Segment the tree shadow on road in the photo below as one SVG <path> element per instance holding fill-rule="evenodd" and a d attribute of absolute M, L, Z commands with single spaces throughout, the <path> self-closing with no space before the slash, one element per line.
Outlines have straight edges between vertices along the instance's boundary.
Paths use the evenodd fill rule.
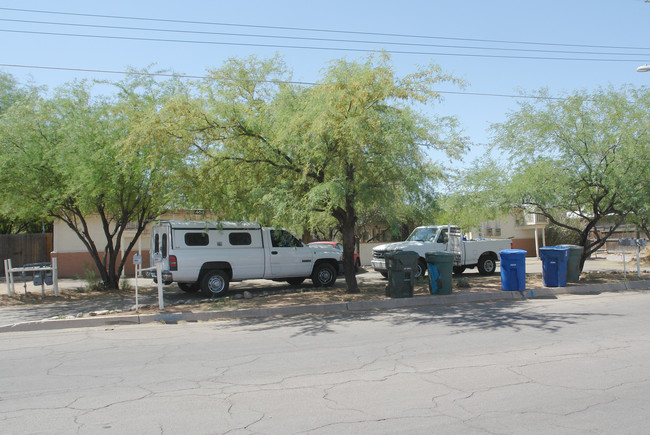
<path fill-rule="evenodd" d="M 520 302 L 501 301 L 495 302 L 433 306 L 359 312 L 346 312 L 333 314 L 278 317 L 271 319 L 241 319 L 239 324 L 260 332 L 281 327 L 296 328 L 294 336 L 303 335 L 336 334 L 339 327 L 353 327 L 355 323 L 381 320 L 390 322 L 396 326 L 412 326 L 437 324 L 442 326 L 453 327 L 456 334 L 480 330 L 491 330 L 508 329 L 516 332 L 532 329 L 556 333 L 565 327 L 579 324 L 590 317 L 601 317 L 617 315 L 609 313 L 541 313 Z"/>

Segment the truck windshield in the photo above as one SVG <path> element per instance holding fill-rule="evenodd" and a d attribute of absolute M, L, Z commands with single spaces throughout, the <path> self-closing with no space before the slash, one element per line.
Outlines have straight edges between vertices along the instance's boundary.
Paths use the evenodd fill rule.
<path fill-rule="evenodd" d="M 438 229 L 437 227 L 432 227 L 428 228 L 416 228 L 410 235 L 407 239 L 407 241 L 420 241 L 424 242 L 433 241 Z"/>

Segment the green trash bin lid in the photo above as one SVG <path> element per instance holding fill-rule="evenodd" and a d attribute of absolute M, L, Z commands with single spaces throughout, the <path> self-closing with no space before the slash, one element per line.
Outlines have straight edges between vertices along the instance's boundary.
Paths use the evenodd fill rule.
<path fill-rule="evenodd" d="M 428 263 L 437 264 L 442 263 L 453 262 L 455 259 L 455 254 L 451 252 L 443 251 L 436 251 L 430 252 L 425 253 L 425 258 Z"/>
<path fill-rule="evenodd" d="M 419 253 L 412 251 L 389 251 L 385 253 L 385 258 L 387 261 L 387 268 L 396 267 L 401 270 L 401 267 L 405 268 L 412 267 L 416 267 L 417 263 L 419 259 Z"/>

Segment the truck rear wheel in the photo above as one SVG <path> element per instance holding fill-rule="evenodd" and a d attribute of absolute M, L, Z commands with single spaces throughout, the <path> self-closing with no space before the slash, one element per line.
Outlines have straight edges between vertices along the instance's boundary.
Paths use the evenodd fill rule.
<path fill-rule="evenodd" d="M 209 270 L 204 276 L 201 282 L 201 286 L 202 292 L 207 295 L 214 296 L 224 293 L 228 290 L 229 284 L 229 280 L 228 276 L 225 271 L 219 270 Z"/>
<path fill-rule="evenodd" d="M 491 275 L 495 272 L 496 268 L 496 258 L 490 255 L 482 255 L 479 259 L 477 265 L 478 270 L 481 275 Z"/>
<path fill-rule="evenodd" d="M 322 287 L 320 286 L 328 287 L 332 286 L 335 282 L 337 277 L 336 271 L 333 266 L 327 263 L 321 263 L 316 265 L 314 269 L 311 277 L 314 287 Z"/>

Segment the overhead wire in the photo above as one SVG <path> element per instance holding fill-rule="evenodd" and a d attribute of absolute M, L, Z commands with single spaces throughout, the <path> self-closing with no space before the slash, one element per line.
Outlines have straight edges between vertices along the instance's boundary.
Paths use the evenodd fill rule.
<path fill-rule="evenodd" d="M 173 73 L 134 71 L 126 71 L 62 67 L 43 66 L 33 65 L 8 64 L 0 63 L 0 67 L 20 68 L 53 70 L 83 72 L 122 75 L 136 75 L 156 77 L 163 77 L 185 79 L 207 79 L 208 76 L 189 75 Z M 540 96 L 519 94 L 489 93 L 435 90 L 435 93 L 451 95 L 478 96 L 492 97 L 515 98 L 545 100 L 566 100 L 562 97 Z M 318 85 L 316 82 L 312 82 L 285 80 L 255 80 L 255 82 L 260 83 L 289 84 L 312 86 Z"/>
<path fill-rule="evenodd" d="M 89 28 L 94 29 L 122 30 L 189 34 L 209 36 L 229 36 L 253 38 L 260 38 L 294 40 L 309 41 L 366 44 L 401 46 L 447 48 L 460 49 L 483 50 L 518 52 L 552 53 L 561 54 L 606 55 L 622 56 L 637 55 L 644 55 L 650 57 L 650 53 L 635 53 L 603 52 L 564 50 L 552 50 L 517 48 L 452 45 L 403 42 L 344 39 L 278 35 L 253 34 L 224 32 L 170 29 L 92 24 L 80 23 L 70 23 L 46 21 L 0 18 L 0 21 L 15 23 Z M 55 35 L 74 36 L 69 34 L 50 33 Z M 13 30 L 20 33 L 30 33 L 29 31 Z M 194 44 L 198 41 L 186 41 Z M 83 37 L 88 37 L 88 35 L 77 35 Z M 176 39 L 172 42 L 181 42 Z M 101 37 L 101 35 L 91 35 Z"/>
<path fill-rule="evenodd" d="M 645 59 L 625 59 L 560 57 L 538 56 L 495 55 L 489 54 L 463 53 L 428 52 L 396 50 L 331 47 L 307 46 L 237 42 L 186 40 L 107 35 L 73 34 L 56 32 L 34 31 L 0 29 L 0 32 L 29 34 L 53 36 L 83 37 L 88 38 L 118 40 L 123 40 L 155 42 L 200 44 L 205 45 L 238 46 L 293 49 L 299 49 L 329 51 L 336 51 L 370 53 L 381 53 L 438 56 L 448 56 L 478 58 L 515 59 L 573 61 L 616 62 L 643 62 Z"/>
<path fill-rule="evenodd" d="M 345 34 L 410 38 L 429 39 L 436 39 L 490 43 L 536 45 L 571 47 L 616 49 L 635 50 L 649 50 L 650 48 L 646 47 L 615 46 L 605 45 L 573 44 L 561 43 L 526 41 L 517 41 L 471 38 L 452 37 L 375 32 L 344 30 L 311 28 L 301 27 L 279 26 L 245 24 L 188 20 L 154 18 L 96 14 L 27 9 L 0 7 L 0 10 L 34 13 L 109 19 L 132 20 L 183 24 L 202 25 L 223 26 L 249 28 L 256 28 L 274 30 L 284 30 L 314 32 Z"/>
<path fill-rule="evenodd" d="M 75 17 L 151 22 L 172 24 L 221 26 L 225 27 L 336 34 L 358 35 L 389 38 L 406 38 L 424 40 L 441 40 L 514 45 L 593 49 L 626 50 L 650 50 L 650 48 L 642 47 L 595 45 L 501 40 L 405 34 L 297 27 L 262 25 L 139 17 L 82 13 L 18 8 L 0 7 L 1 10 L 34 14 L 44 14 Z M 0 18 L 0 21 L 17 23 L 119 30 L 189 34 L 208 36 L 218 36 L 279 39 L 302 41 L 368 44 L 470 50 L 565 54 L 591 56 L 650 56 L 650 54 L 539 49 L 532 48 L 490 47 L 451 45 L 397 41 L 382 41 L 328 38 L 309 36 L 296 36 L 222 32 L 165 28 L 154 28 L 113 25 L 59 22 L 35 20 Z M 413 51 L 389 49 L 369 49 L 350 47 L 330 47 L 244 42 L 195 40 L 132 36 L 85 34 L 28 30 L 0 29 L 0 32 L 53 36 L 174 43 L 295 49 L 358 52 L 382 52 L 394 54 L 512 59 L 609 62 L 645 62 L 646 59 L 583 57 L 528 56 L 499 54 Z M 2 67 L 25 68 L 112 74 L 134 74 L 191 79 L 205 79 L 205 76 L 96 69 L 14 64 L 5 63 Z M 467 95 L 511 98 L 560 99 L 564 98 L 488 93 L 451 91 L 437 91 L 442 94 Z M 288 81 L 284 83 L 306 85 L 315 85 L 310 82 Z"/>

